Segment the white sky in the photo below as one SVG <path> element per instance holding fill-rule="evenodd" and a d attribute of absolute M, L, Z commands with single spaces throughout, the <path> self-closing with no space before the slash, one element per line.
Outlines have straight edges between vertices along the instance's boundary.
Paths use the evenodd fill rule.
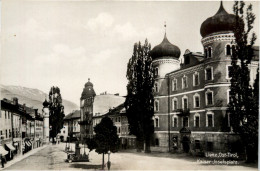
<path fill-rule="evenodd" d="M 72 101 L 79 105 L 79 99 L 85 83 L 86 83 L 89 77 L 97 94 L 106 91 L 110 93 L 120 93 L 120 95 L 126 95 L 126 83 L 127 85 L 126 73 L 127 63 L 132 54 L 133 46 L 135 42 L 139 41 L 144 42 L 146 37 L 153 47 L 161 43 L 164 33 L 164 20 L 167 24 L 167 36 L 170 42 L 178 46 L 181 50 L 181 57 L 186 49 L 197 52 L 202 50 L 200 28 L 202 22 L 217 12 L 220 3 L 219 1 L 189 2 L 178 1 L 162 2 L 151 2 L 137 1 L 133 2 L 113 1 L 96 1 L 20 1 L 2 0 L 2 5 L 1 34 L 2 53 L 1 60 L 1 83 L 5 85 L 16 85 L 40 89 L 48 94 L 50 87 L 54 85 L 60 87 L 62 96 L 64 98 Z M 257 19 L 255 23 L 255 30 L 258 36 L 259 24 L 259 2 L 252 2 Z M 230 14 L 232 12 L 233 1 L 224 1 L 224 7 Z"/>

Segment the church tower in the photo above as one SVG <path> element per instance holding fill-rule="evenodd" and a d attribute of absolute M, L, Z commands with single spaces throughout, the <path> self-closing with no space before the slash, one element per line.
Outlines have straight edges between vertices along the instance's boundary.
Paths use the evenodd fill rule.
<path fill-rule="evenodd" d="M 44 123 L 43 138 L 44 143 L 47 143 L 48 145 L 49 141 L 49 132 L 50 134 L 49 125 L 49 104 L 45 98 L 45 101 L 43 103 L 43 108 L 42 112 L 43 110 Z"/>
<path fill-rule="evenodd" d="M 155 88 L 154 93 L 155 91 L 155 96 L 158 95 L 166 95 L 167 93 L 167 89 L 162 89 L 163 86 L 161 85 L 165 84 L 167 85 L 165 77 L 166 75 L 167 74 L 180 68 L 180 61 L 179 59 L 181 52 L 178 46 L 174 45 L 168 41 L 166 34 L 166 29 L 163 41 L 152 49 L 151 54 L 153 62 L 152 63 L 154 71 L 155 81 Z M 165 30 L 166 28 L 166 23 L 165 25 Z"/>
<path fill-rule="evenodd" d="M 81 96 L 80 101 L 80 124 L 81 142 L 84 138 L 88 138 L 92 137 L 93 133 L 92 116 L 93 118 L 93 105 L 96 94 L 93 88 L 93 84 L 89 81 L 91 80 L 89 78 L 87 83 L 86 83 Z"/>

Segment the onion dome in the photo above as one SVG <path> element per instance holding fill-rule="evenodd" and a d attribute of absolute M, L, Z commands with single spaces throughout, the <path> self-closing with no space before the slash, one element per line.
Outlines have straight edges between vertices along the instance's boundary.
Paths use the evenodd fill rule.
<path fill-rule="evenodd" d="M 163 40 L 159 45 L 158 45 L 153 48 L 151 52 L 152 59 L 154 60 L 158 58 L 165 57 L 170 57 L 174 58 L 179 59 L 180 55 L 180 51 L 179 47 L 178 47 L 174 45 L 169 42 L 166 36 L 166 33 Z"/>
<path fill-rule="evenodd" d="M 233 28 L 236 20 L 236 16 L 233 14 L 231 14 L 227 13 L 223 6 L 222 1 L 221 2 L 220 7 L 216 14 L 213 16 L 206 19 L 202 24 L 200 30 L 201 36 L 204 37 L 210 34 L 218 32 L 229 31 L 233 31 Z"/>
<path fill-rule="evenodd" d="M 81 99 L 85 99 L 86 98 L 95 96 L 96 94 L 93 88 L 93 84 L 89 81 L 91 80 L 89 78 L 88 81 L 85 85 L 85 86 L 81 95 Z"/>
<path fill-rule="evenodd" d="M 43 107 L 45 108 L 49 106 L 49 104 L 45 98 L 45 101 L 43 103 Z"/>

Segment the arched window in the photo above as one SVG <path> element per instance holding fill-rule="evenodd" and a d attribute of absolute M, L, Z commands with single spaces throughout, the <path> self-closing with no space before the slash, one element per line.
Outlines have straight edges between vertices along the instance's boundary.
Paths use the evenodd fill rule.
<path fill-rule="evenodd" d="M 154 127 L 159 127 L 159 117 L 157 116 L 155 116 L 154 121 Z"/>
<path fill-rule="evenodd" d="M 212 57 L 212 48 L 210 47 L 208 47 L 208 56 L 209 58 Z"/>
<path fill-rule="evenodd" d="M 172 110 L 177 110 L 178 108 L 178 102 L 176 97 L 172 99 Z"/>
<path fill-rule="evenodd" d="M 159 101 L 157 100 L 155 100 L 154 105 L 154 111 L 159 111 Z"/>
<path fill-rule="evenodd" d="M 155 92 L 159 92 L 159 89 L 158 84 L 159 83 L 155 82 Z"/>
<path fill-rule="evenodd" d="M 176 116 L 172 116 L 172 127 L 178 127 L 178 117 L 175 115 Z"/>
<path fill-rule="evenodd" d="M 197 92 L 193 97 L 194 104 L 193 102 L 194 105 L 194 108 L 199 108 L 200 106 L 200 96 Z"/>
<path fill-rule="evenodd" d="M 177 89 L 177 79 L 175 77 L 172 81 L 172 91 L 176 91 Z"/>
<path fill-rule="evenodd" d="M 214 103 L 213 91 L 212 91 L 208 89 L 205 93 L 206 101 L 206 105 L 213 105 Z"/>
<path fill-rule="evenodd" d="M 154 70 L 154 76 L 157 77 L 158 75 L 158 68 L 157 66 Z"/>
<path fill-rule="evenodd" d="M 205 58 L 209 57 L 208 56 L 208 52 L 206 47 L 204 50 Z"/>
<path fill-rule="evenodd" d="M 197 112 L 194 116 L 194 127 L 200 127 L 200 114 L 198 113 Z"/>
<path fill-rule="evenodd" d="M 206 114 L 206 127 L 214 127 L 214 113 L 210 111 L 209 110 Z"/>
<path fill-rule="evenodd" d="M 187 110 L 188 108 L 188 97 L 186 95 L 182 97 L 182 109 Z"/>
<path fill-rule="evenodd" d="M 226 46 L 226 55 L 231 55 L 231 47 L 228 43 Z"/>

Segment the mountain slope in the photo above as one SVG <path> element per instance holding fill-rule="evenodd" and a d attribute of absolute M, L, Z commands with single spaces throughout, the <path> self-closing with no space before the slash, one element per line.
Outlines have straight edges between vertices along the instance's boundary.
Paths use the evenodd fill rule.
<path fill-rule="evenodd" d="M 45 97 L 48 97 L 48 95 L 42 91 L 41 90 L 24 87 L 18 86 L 10 86 L 0 85 L 1 99 L 1 100 L 4 98 L 11 100 L 13 97 L 17 97 L 18 99 L 18 103 L 22 104 L 26 104 L 26 106 L 36 108 L 40 113 L 42 110 L 42 104 L 45 99 Z M 67 100 L 63 99 L 64 110 L 65 114 L 66 115 L 72 111 L 74 110 L 78 110 L 79 108 L 76 104 Z"/>

